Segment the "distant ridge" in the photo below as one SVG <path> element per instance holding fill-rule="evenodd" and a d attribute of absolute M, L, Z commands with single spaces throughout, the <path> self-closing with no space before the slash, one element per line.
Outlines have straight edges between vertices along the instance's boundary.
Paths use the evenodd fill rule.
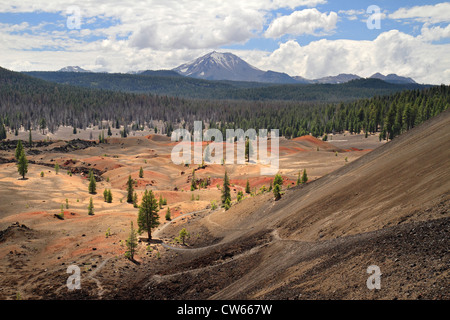
<path fill-rule="evenodd" d="M 136 73 L 136 74 L 143 75 L 151 76 L 168 77 L 183 77 L 180 74 L 172 70 L 148 70 L 144 71 Z"/>
<path fill-rule="evenodd" d="M 375 74 L 370 77 L 370 78 L 374 78 L 379 79 L 385 81 L 389 83 L 398 84 L 403 84 L 408 83 L 415 84 L 416 82 L 411 78 L 399 76 L 395 74 L 389 74 L 386 76 L 380 73 L 375 73 Z"/>
<path fill-rule="evenodd" d="M 231 53 L 222 53 L 213 51 L 190 62 L 180 65 L 172 70 L 184 76 L 207 80 L 217 80 L 246 81 L 266 83 L 287 84 L 339 84 L 363 78 L 355 74 L 347 74 L 343 73 L 335 76 L 329 76 L 316 79 L 309 79 L 299 76 L 292 77 L 285 73 L 270 71 L 263 71 L 249 64 L 239 57 Z M 380 73 L 376 73 L 369 78 L 379 79 L 394 84 L 417 84 L 413 79 L 392 74 L 385 76 Z"/>
<path fill-rule="evenodd" d="M 354 80 L 361 79 L 361 77 L 357 75 L 353 74 L 340 74 L 336 76 L 330 76 L 317 79 L 313 80 L 310 81 L 314 83 L 334 84 L 345 83 Z"/>

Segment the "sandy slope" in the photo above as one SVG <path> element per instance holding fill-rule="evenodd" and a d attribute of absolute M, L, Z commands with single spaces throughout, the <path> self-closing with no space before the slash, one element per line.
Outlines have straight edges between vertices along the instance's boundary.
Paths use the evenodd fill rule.
<path fill-rule="evenodd" d="M 315 299 L 319 298 L 348 299 L 360 298 L 367 299 L 449 299 L 449 271 L 450 255 L 448 249 L 450 242 L 449 218 L 450 194 L 450 112 L 446 112 L 346 166 L 306 186 L 290 189 L 279 202 L 274 202 L 268 194 L 249 199 L 227 211 L 220 210 L 164 231 L 173 234 L 183 226 L 189 228 L 191 233 L 202 232 L 209 235 L 212 246 L 180 253 L 182 263 L 172 265 L 170 270 L 149 270 L 145 265 L 133 275 L 134 279 L 126 289 L 109 297 L 130 297 L 154 299 L 169 298 L 209 298 L 218 299 L 229 298 Z M 367 268 L 371 265 L 379 266 L 382 273 L 382 289 L 370 291 L 366 286 Z"/>

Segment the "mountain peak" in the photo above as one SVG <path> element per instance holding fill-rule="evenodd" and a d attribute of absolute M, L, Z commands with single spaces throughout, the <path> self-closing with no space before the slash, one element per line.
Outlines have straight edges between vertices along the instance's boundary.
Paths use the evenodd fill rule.
<path fill-rule="evenodd" d="M 224 53 L 222 52 L 213 51 L 203 56 L 198 58 L 191 62 L 181 65 L 173 70 L 182 75 L 209 80 L 221 80 L 244 81 L 271 83 L 297 83 L 297 81 L 286 74 L 272 71 L 263 71 L 249 64 L 239 57 L 229 52 Z"/>
<path fill-rule="evenodd" d="M 198 78 L 212 80 L 225 80 L 246 81 L 250 78 L 252 79 L 248 81 L 254 81 L 254 78 L 264 72 L 250 65 L 237 56 L 231 53 L 224 53 L 213 51 L 203 56 L 198 58 L 191 62 L 181 65 L 173 70 L 183 75 Z"/>
<path fill-rule="evenodd" d="M 78 66 L 67 66 L 57 71 L 60 72 L 77 72 L 81 73 L 88 72 L 92 72 L 88 70 L 86 70 Z"/>
<path fill-rule="evenodd" d="M 379 79 L 389 83 L 397 84 L 401 84 L 408 83 L 416 84 L 416 83 L 412 78 L 399 76 L 395 74 L 389 74 L 386 76 L 378 72 L 369 77 L 372 78 Z"/>

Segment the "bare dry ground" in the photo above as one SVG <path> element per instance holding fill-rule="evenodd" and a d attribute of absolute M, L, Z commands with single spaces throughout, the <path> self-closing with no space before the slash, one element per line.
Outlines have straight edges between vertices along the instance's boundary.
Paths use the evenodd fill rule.
<path fill-rule="evenodd" d="M 274 201 L 271 192 L 249 197 L 227 210 L 209 210 L 212 199 L 219 203 L 222 180 L 225 170 L 230 174 L 233 200 L 249 178 L 252 189 L 258 191 L 263 184 L 268 186 L 271 178 L 259 176 L 259 167 L 250 165 L 191 167 L 175 165 L 170 161 L 171 141 L 166 137 L 157 135 L 109 139 L 106 145 L 82 141 L 53 141 L 27 150 L 31 162 L 27 180 L 20 180 L 12 159 L 14 149 L 4 145 L 0 153 L 0 184 L 3 192 L 0 196 L 0 298 L 49 299 L 386 299 L 449 299 L 449 228 L 448 224 L 449 190 L 449 111 L 445 113 L 387 144 L 378 142 L 378 136 L 333 136 L 336 145 L 308 137 L 280 141 L 280 171 L 284 178 L 284 194 L 281 200 Z M 166 224 L 164 216 L 167 205 L 160 212 L 161 225 L 151 243 L 140 241 L 136 265 L 123 257 L 130 221 L 136 221 L 138 210 L 126 202 L 126 181 L 129 175 L 136 179 L 139 198 L 146 188 L 166 197 L 174 219 Z M 87 216 L 88 195 L 86 174 L 91 167 L 96 175 L 98 194 L 94 196 L 95 216 Z M 82 289 L 68 292 L 66 267 L 72 264 L 80 266 L 82 273 Z M 367 266 L 379 265 L 382 274 L 382 290 L 367 290 Z M 193 168 L 197 178 L 211 179 L 209 188 L 189 192 L 189 186 Z M 303 186 L 294 186 L 299 170 L 306 169 L 311 182 Z M 185 247 L 173 241 L 182 227 L 191 234 Z M 105 187 L 113 190 L 113 204 L 103 203 L 102 194 Z M 70 209 L 64 209 L 65 220 L 55 218 L 66 198 Z M 53 168 L 55 162 L 62 166 L 59 175 Z M 137 177 L 140 166 L 144 168 L 144 178 Z M 111 235 L 104 235 L 109 228 Z"/>

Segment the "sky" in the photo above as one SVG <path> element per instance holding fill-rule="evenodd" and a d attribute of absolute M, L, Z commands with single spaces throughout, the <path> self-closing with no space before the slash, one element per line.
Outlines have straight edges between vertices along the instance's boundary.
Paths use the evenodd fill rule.
<path fill-rule="evenodd" d="M 367 77 L 377 72 L 411 77 L 419 83 L 436 84 L 450 84 L 450 2 L 433 1 L 315 0 L 175 0 L 108 1 L 90 0 L 30 0 L 12 1 L 0 0 L 0 66 L 15 71 L 47 70 L 54 71 L 67 66 L 77 66 L 96 72 L 125 72 L 145 70 L 171 69 L 213 51 L 234 53 L 252 65 L 263 70 L 271 70 L 312 79 L 346 73 Z"/>

